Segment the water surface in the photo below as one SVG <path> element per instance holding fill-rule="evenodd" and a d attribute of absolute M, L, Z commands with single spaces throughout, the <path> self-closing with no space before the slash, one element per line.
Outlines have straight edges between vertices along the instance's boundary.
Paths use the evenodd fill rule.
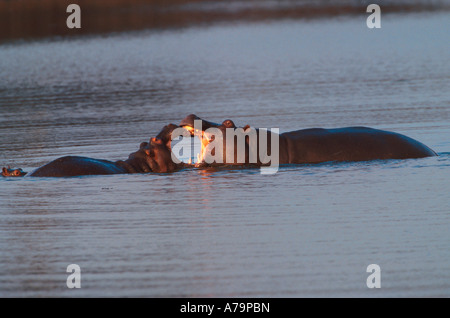
<path fill-rule="evenodd" d="M 273 21 L 269 23 L 227 24 L 204 28 L 141 32 L 0 45 L 0 164 L 23 168 L 28 171 L 63 155 L 81 155 L 112 160 L 124 159 L 168 123 L 177 123 L 190 112 L 216 122 L 230 117 L 239 125 L 248 124 L 285 131 L 314 127 L 328 128 L 361 125 L 401 132 L 432 147 L 441 156 L 423 159 L 285 166 L 275 175 L 261 175 L 257 169 L 229 170 L 183 170 L 176 173 L 55 178 L 5 178 L 0 180 L 0 296 L 7 297 L 135 296 L 140 297 L 446 297 L 450 295 L 449 211 L 450 111 L 449 14 L 445 13 L 384 15 L 381 30 L 368 30 L 364 16 L 332 19 Z M 74 290 L 66 288 L 67 265 L 77 263 L 82 271 L 82 289 Z M 367 266 L 374 263 L 381 266 L 381 289 L 366 288 Z"/>

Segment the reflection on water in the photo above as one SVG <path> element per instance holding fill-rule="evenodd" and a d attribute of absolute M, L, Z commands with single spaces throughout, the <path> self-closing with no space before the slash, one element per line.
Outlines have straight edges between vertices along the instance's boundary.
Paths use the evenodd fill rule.
<path fill-rule="evenodd" d="M 0 180 L 0 296 L 164 296 L 263 296 L 272 297 L 325 296 L 449 296 L 448 187 L 450 156 L 448 33 L 448 13 L 435 14 L 394 15 L 384 18 L 382 29 L 372 33 L 358 17 L 313 21 L 282 21 L 269 24 L 244 24 L 159 32 L 151 31 L 67 40 L 1 45 L 0 50 L 0 164 L 21 167 L 27 171 L 67 154 L 114 160 L 125 158 L 169 122 L 177 123 L 190 112 L 217 123 L 229 117 L 237 123 L 289 131 L 302 128 L 364 125 L 396 131 L 418 139 L 438 152 L 441 156 L 421 159 L 291 166 L 284 166 L 275 175 L 261 175 L 259 169 L 187 169 L 175 173 L 61 178 L 4 178 Z M 366 267 L 374 262 L 382 268 L 382 288 L 375 293 L 366 287 Z M 66 287 L 67 264 L 79 264 L 82 272 L 82 289 L 72 291 Z"/>

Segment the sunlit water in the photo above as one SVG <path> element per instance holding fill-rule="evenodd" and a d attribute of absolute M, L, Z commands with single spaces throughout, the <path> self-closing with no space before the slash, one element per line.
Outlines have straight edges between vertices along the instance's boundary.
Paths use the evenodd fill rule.
<path fill-rule="evenodd" d="M 130 33 L 99 37 L 21 43 L 0 46 L 0 165 L 32 169 L 63 155 L 80 155 L 113 160 L 124 159 L 168 123 L 177 123 L 190 112 L 215 122 L 230 118 L 240 125 L 291 130 L 314 127 L 326 128 L 362 125 L 396 131 L 422 141 L 441 155 L 431 158 L 350 163 L 286 166 L 274 175 L 262 175 L 258 169 L 226 170 L 184 170 L 170 174 L 119 175 L 66 178 L 1 178 L 0 183 L 0 296 L 53 297 L 65 296 L 224 297 L 405 297 L 450 296 L 449 208 L 450 146 L 450 95 L 449 14 L 383 15 L 382 29 L 370 30 L 365 25 L 366 16 L 304 21 L 284 21 L 255 24 L 240 24 L 167 31 Z M 366 284 L 368 264 L 378 264 L 381 269 L 381 289 L 369 289 Z M 81 289 L 67 289 L 67 265 L 78 264 L 81 268 Z"/>

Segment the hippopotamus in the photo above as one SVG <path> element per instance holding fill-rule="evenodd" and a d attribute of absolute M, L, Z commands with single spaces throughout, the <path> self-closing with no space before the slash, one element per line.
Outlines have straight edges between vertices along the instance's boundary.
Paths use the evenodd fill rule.
<path fill-rule="evenodd" d="M 2 168 L 2 176 L 9 177 L 18 177 L 22 176 L 39 177 L 66 177 L 90 175 L 101 175 L 156 172 L 161 173 L 176 171 L 177 165 L 171 160 L 170 143 L 170 133 L 176 125 L 169 125 L 164 127 L 156 137 L 150 138 L 149 142 L 142 142 L 138 151 L 131 153 L 126 160 L 111 161 L 102 159 L 97 159 L 79 156 L 65 156 L 54 160 L 46 164 L 27 174 L 20 168 L 16 169 L 6 168 Z"/>
<path fill-rule="evenodd" d="M 257 147 L 261 147 L 261 141 L 267 141 L 267 154 L 274 158 L 276 154 L 272 153 L 272 147 L 275 153 L 276 148 L 272 146 L 273 140 L 278 139 L 278 164 L 298 164 L 340 161 L 362 161 L 392 159 L 422 158 L 437 155 L 433 150 L 420 142 L 404 135 L 398 133 L 366 127 L 350 127 L 329 129 L 319 128 L 303 129 L 279 134 L 271 131 L 267 132 L 267 137 L 261 140 L 261 134 L 263 130 L 252 128 L 248 124 L 240 129 L 245 138 L 245 154 L 238 162 L 236 147 L 238 143 L 234 141 L 234 149 L 231 149 L 233 160 L 226 160 L 225 154 L 231 150 L 226 148 L 226 142 L 223 142 L 223 164 L 244 164 L 265 165 L 268 161 L 262 162 L 259 157 L 255 160 L 250 160 L 252 151 L 257 153 Z M 219 124 L 204 120 L 194 114 L 190 114 L 180 122 L 180 126 L 188 129 L 192 135 L 199 135 L 203 137 L 204 148 L 214 137 L 205 133 L 211 128 L 219 129 L 226 139 L 227 130 L 233 132 L 238 128 L 232 120 L 228 119 Z M 253 129 L 257 142 L 250 146 L 249 137 L 244 134 Z M 201 126 L 194 132 L 195 120 L 201 120 Z"/>

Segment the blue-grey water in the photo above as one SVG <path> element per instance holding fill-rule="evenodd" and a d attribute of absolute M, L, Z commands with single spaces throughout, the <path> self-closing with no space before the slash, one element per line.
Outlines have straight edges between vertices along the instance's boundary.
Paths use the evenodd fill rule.
<path fill-rule="evenodd" d="M 146 174 L 57 178 L 0 178 L 0 297 L 450 297 L 450 50 L 450 14 L 446 12 L 382 15 L 382 29 L 367 29 L 366 15 L 314 20 L 283 20 L 248 24 L 240 23 L 162 31 L 146 31 L 97 36 L 12 43 L 0 45 L 0 166 L 22 167 L 27 172 L 63 155 L 79 155 L 112 160 L 124 159 L 168 123 L 177 123 L 191 112 L 214 122 L 230 118 L 237 124 L 279 129 L 285 131 L 314 127 L 330 128 L 360 125 L 396 131 L 419 140 L 435 150 L 440 156 L 421 159 L 287 166 L 274 175 L 261 175 L 257 169 L 227 170 L 184 170 L 170 174 Z M 68 264 L 78 264 L 81 269 L 81 289 L 69 289 L 66 284 Z M 381 269 L 381 288 L 369 289 L 366 284 L 368 264 L 378 264 Z"/>

